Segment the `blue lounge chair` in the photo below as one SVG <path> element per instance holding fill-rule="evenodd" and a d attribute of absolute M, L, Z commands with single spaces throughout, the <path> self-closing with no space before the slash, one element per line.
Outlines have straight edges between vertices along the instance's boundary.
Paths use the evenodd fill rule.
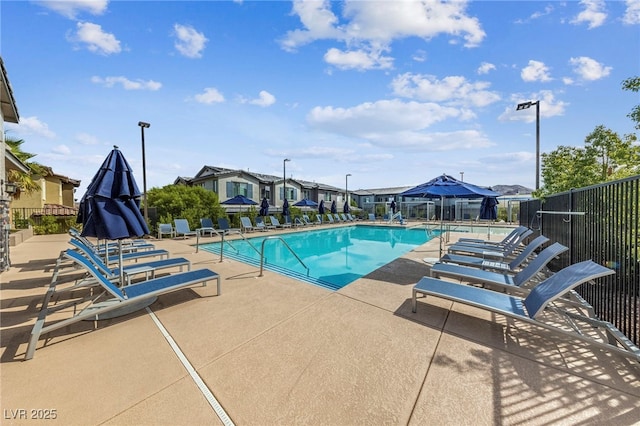
<path fill-rule="evenodd" d="M 533 234 L 533 230 L 527 230 L 516 238 L 503 246 L 498 246 L 483 244 L 473 244 L 455 243 L 448 248 L 448 253 L 463 254 L 479 254 L 488 257 L 504 258 L 510 256 L 512 256 L 515 251 L 529 235 Z"/>
<path fill-rule="evenodd" d="M 328 221 L 329 225 L 330 224 L 336 223 L 335 222 L 331 214 L 326 214 Z"/>
<path fill-rule="evenodd" d="M 437 263 L 433 265 L 430 273 L 432 277 L 439 277 L 443 276 L 450 277 L 473 283 L 478 283 L 491 288 L 496 287 L 501 290 L 509 292 L 513 291 L 528 292 L 527 286 L 544 267 L 555 257 L 569 249 L 559 243 L 555 243 L 546 248 L 531 261 L 528 265 L 515 275 L 507 273 L 501 273 L 482 270 L 476 268 L 447 263 Z"/>
<path fill-rule="evenodd" d="M 220 217 L 222 218 L 218 218 L 218 228 L 226 235 L 228 235 L 234 233 L 241 233 L 241 229 L 239 228 L 231 228 L 228 219 L 225 217 Z"/>
<path fill-rule="evenodd" d="M 542 235 L 533 240 L 523 249 L 521 253 L 510 262 L 508 263 L 497 260 L 490 260 L 480 256 L 476 256 L 452 254 L 446 254 L 441 257 L 440 262 L 447 263 L 454 263 L 460 265 L 485 269 L 498 270 L 508 272 L 514 272 L 533 255 L 534 251 L 550 240 Z"/>
<path fill-rule="evenodd" d="M 376 219 L 375 214 L 371 213 L 369 213 L 368 216 L 369 221 L 373 223 L 377 222 L 376 221 Z"/>
<path fill-rule="evenodd" d="M 276 228 L 282 228 L 289 227 L 292 225 L 288 224 L 281 224 L 278 219 L 274 216 L 270 216 L 270 220 L 272 225 Z"/>
<path fill-rule="evenodd" d="M 169 235 L 170 239 L 175 237 L 175 231 L 172 225 L 170 224 L 158 224 L 158 239 L 162 239 L 163 236 L 168 235 Z"/>
<path fill-rule="evenodd" d="M 69 304 L 58 305 L 49 309 L 48 304 L 56 289 L 55 285 L 50 286 L 45 296 L 42 308 L 32 330 L 25 357 L 26 361 L 33 357 L 40 335 L 62 328 L 83 320 L 98 319 L 100 315 L 129 306 L 134 306 L 142 301 L 150 299 L 160 295 L 198 284 L 204 286 L 208 281 L 217 280 L 217 294 L 221 295 L 221 282 L 218 274 L 208 269 L 202 269 L 174 274 L 157 278 L 126 286 L 119 287 L 102 274 L 91 261 L 80 253 L 70 249 L 64 253 L 68 258 L 87 271 L 106 292 L 96 298 L 92 293 L 85 301 L 89 303 L 80 311 L 73 310 L 73 317 L 59 321 L 44 327 L 48 313 L 66 308 Z M 71 302 L 75 305 L 79 301 L 75 300 Z"/>
<path fill-rule="evenodd" d="M 561 336 L 580 340 L 597 347 L 640 362 L 640 349 L 610 323 L 593 318 L 565 309 L 559 309 L 554 302 L 564 300 L 567 293 L 583 283 L 614 274 L 614 271 L 589 260 L 571 265 L 552 275 L 532 289 L 525 299 L 476 287 L 462 285 L 430 277 L 424 277 L 413 287 L 412 312 L 416 313 L 418 296 L 433 296 L 485 310 L 528 324 L 539 327 Z M 572 327 L 562 327 L 561 322 L 543 320 L 543 310 L 555 314 L 569 323 Z M 594 328 L 600 329 L 605 337 L 601 340 L 596 337 L 602 334 L 592 332 Z M 588 332 L 583 333 L 578 327 L 584 324 Z"/>
<path fill-rule="evenodd" d="M 520 235 L 527 231 L 529 229 L 526 227 L 521 225 L 513 229 L 503 240 L 494 242 L 494 241 L 478 239 L 466 238 L 461 238 L 457 241 L 460 243 L 467 244 L 480 244 L 484 245 L 488 244 L 490 245 L 502 247 L 514 240 Z"/>
<path fill-rule="evenodd" d="M 190 236 L 197 236 L 197 232 L 190 229 L 187 219 L 175 219 L 174 221 L 175 227 L 175 231 L 176 237 L 181 236 L 186 239 Z"/>
<path fill-rule="evenodd" d="M 258 216 L 256 219 L 256 226 L 259 230 L 266 231 L 271 230 L 269 229 L 274 229 L 276 228 L 272 225 L 265 222 L 264 222 L 262 217 Z"/>
<path fill-rule="evenodd" d="M 191 270 L 191 262 L 185 258 L 168 258 L 159 260 L 123 265 L 122 270 L 127 285 L 131 284 L 131 276 L 144 273 L 146 277 L 154 278 L 156 271 L 175 267 L 179 267 L 181 273 L 186 265 L 187 270 Z M 94 252 L 82 244 L 74 244 L 76 250 L 88 258 L 101 273 L 111 281 L 120 279 L 120 268 L 112 269 Z M 58 260 L 55 269 L 54 267 L 53 281 L 56 281 L 61 261 L 66 257 L 66 251 L 64 251 Z"/>
<path fill-rule="evenodd" d="M 207 234 L 211 237 L 215 234 L 220 237 L 220 233 L 214 228 L 213 221 L 209 218 L 202 218 L 200 219 L 201 227 L 196 229 L 196 232 L 200 234 L 201 236 Z"/>
<path fill-rule="evenodd" d="M 244 217 L 240 217 L 242 229 L 242 232 L 251 232 L 255 229 L 249 217 L 243 216 Z"/>
<path fill-rule="evenodd" d="M 145 240 L 123 240 L 120 245 L 114 242 L 99 244 L 94 244 L 87 238 L 81 235 L 79 231 L 74 228 L 70 228 L 68 232 L 74 238 L 81 241 L 97 253 L 103 255 L 106 253 L 116 253 L 119 247 L 121 247 L 123 253 L 140 251 L 145 250 L 151 250 L 155 248 L 154 244 L 149 243 Z"/>
<path fill-rule="evenodd" d="M 301 218 L 297 217 L 295 217 L 294 222 L 294 226 L 305 226 L 307 225 Z"/>
<path fill-rule="evenodd" d="M 316 214 L 316 221 L 311 223 L 315 225 L 321 225 L 323 224 L 322 215 L 318 214 Z"/>
<path fill-rule="evenodd" d="M 169 251 L 162 249 L 157 249 L 155 250 L 151 250 L 134 252 L 124 253 L 122 255 L 122 261 L 137 261 L 145 258 L 152 257 L 169 258 Z M 91 247 L 86 245 L 78 239 L 72 238 L 69 243 L 76 248 L 84 250 L 91 251 L 98 256 L 105 256 L 104 254 L 96 251 Z M 111 254 L 107 256 L 105 263 L 109 264 L 119 262 L 120 256 L 119 254 Z"/>

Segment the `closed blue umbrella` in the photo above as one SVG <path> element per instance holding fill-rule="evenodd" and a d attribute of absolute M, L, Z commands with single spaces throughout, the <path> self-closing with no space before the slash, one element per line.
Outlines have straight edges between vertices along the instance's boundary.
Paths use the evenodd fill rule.
<path fill-rule="evenodd" d="M 348 201 L 345 201 L 343 208 L 343 213 L 350 213 L 350 207 L 348 203 Z"/>
<path fill-rule="evenodd" d="M 324 214 L 325 214 L 324 200 L 321 200 L 319 205 L 318 210 L 319 214 L 323 215 Z"/>
<path fill-rule="evenodd" d="M 330 210 L 332 214 L 333 214 L 337 213 L 337 209 L 336 202 L 334 199 L 333 202 L 332 202 Z"/>
<path fill-rule="evenodd" d="M 89 185 L 85 194 L 81 199 L 77 222 L 83 224 L 82 236 L 94 237 L 99 239 L 118 240 L 119 245 L 121 278 L 120 283 L 124 282 L 121 251 L 122 239 L 138 237 L 149 234 L 148 227 L 139 209 L 141 193 L 135 181 L 133 171 L 121 152 L 115 146 L 105 160 Z"/>
<path fill-rule="evenodd" d="M 287 199 L 285 199 L 282 208 L 282 212 L 283 216 L 289 216 L 289 204 Z"/>
<path fill-rule="evenodd" d="M 261 208 L 259 214 L 261 216 L 268 216 L 269 214 L 269 203 L 266 197 L 264 197 L 261 203 Z"/>
<path fill-rule="evenodd" d="M 496 197 L 484 197 L 481 204 L 480 211 L 480 219 L 491 220 L 496 220 L 497 218 L 498 201 Z"/>

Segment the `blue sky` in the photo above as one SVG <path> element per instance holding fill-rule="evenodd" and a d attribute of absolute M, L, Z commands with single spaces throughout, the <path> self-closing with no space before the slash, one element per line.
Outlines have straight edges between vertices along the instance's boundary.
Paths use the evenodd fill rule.
<path fill-rule="evenodd" d="M 145 133 L 147 188 L 165 186 L 180 176 L 194 176 L 205 164 L 282 175 L 285 157 L 287 177 L 322 182 L 342 188 L 349 173 L 349 190 L 421 184 L 443 172 L 479 185 L 514 184 L 535 187 L 535 108 L 516 112 L 518 102 L 540 100 L 541 152 L 548 152 L 560 145 L 583 146 L 585 137 L 599 124 L 624 135 L 635 130 L 626 116 L 639 101 L 637 94 L 621 90 L 622 80 L 639 74 L 640 30 L 640 1 L 488 1 L 444 3 L 437 1 L 293 1 L 15 1 L 1 2 L 1 52 L 21 115 L 20 125 L 6 125 L 9 136 L 25 139 L 24 150 L 37 154 L 34 160 L 52 167 L 56 173 L 82 180 L 81 195 L 113 145 L 118 145 L 134 169 L 142 190 L 142 154 L 139 121 L 152 123 Z"/>

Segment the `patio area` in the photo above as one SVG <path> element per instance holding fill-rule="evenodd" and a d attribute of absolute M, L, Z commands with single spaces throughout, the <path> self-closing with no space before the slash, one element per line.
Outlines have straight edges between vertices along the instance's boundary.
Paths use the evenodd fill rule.
<path fill-rule="evenodd" d="M 430 271 L 423 258 L 438 256 L 438 240 L 431 241 L 395 261 L 334 292 L 266 271 L 261 278 L 257 268 L 194 249 L 195 238 L 151 240 L 157 247 L 171 251 L 171 257 L 187 257 L 194 269 L 206 267 L 222 275 L 222 295 L 216 295 L 216 285 L 186 289 L 162 296 L 150 307 L 154 317 L 144 310 L 123 317 L 101 321 L 95 331 L 91 321 L 80 323 L 41 338 L 33 360 L 23 361 L 28 339 L 60 251 L 68 248 L 68 235 L 34 236 L 11 250 L 12 268 L 0 275 L 2 310 L 0 314 L 1 339 L 0 372 L 2 424 L 26 424 L 49 415 L 49 421 L 67 425 L 177 425 L 224 424 L 251 425 L 394 425 L 637 424 L 640 418 L 640 365 L 577 341 L 561 340 L 543 330 L 513 322 L 487 312 L 433 298 L 421 301 L 416 314 L 411 312 L 412 286 Z M 170 344 L 173 340 L 194 371 L 185 366 Z M 486 238 L 486 234 L 464 234 L 468 237 Z"/>

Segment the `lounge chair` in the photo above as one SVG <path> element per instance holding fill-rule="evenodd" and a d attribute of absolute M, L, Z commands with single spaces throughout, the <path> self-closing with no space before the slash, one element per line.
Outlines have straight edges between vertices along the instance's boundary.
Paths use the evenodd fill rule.
<path fill-rule="evenodd" d="M 176 237 L 181 236 L 186 239 L 190 236 L 197 236 L 199 232 L 190 230 L 189 224 L 187 219 L 175 219 L 174 221 L 175 227 L 175 231 Z"/>
<path fill-rule="evenodd" d="M 175 237 L 175 231 L 172 225 L 170 224 L 158 224 L 158 239 L 162 239 L 163 236 L 169 235 L 170 239 Z"/>
<path fill-rule="evenodd" d="M 522 252 L 509 263 L 503 262 L 499 260 L 490 260 L 480 256 L 476 256 L 452 254 L 446 254 L 441 257 L 440 262 L 447 263 L 455 263 L 455 264 L 485 269 L 498 270 L 508 272 L 514 272 L 533 255 L 534 251 L 549 241 L 549 239 L 541 235 L 530 242 L 522 251 Z"/>
<path fill-rule="evenodd" d="M 510 273 L 503 273 L 481 270 L 476 268 L 447 263 L 437 263 L 432 266 L 430 273 L 431 277 L 439 277 L 444 276 L 454 278 L 473 283 L 478 283 L 491 288 L 495 287 L 503 291 L 510 292 L 528 292 L 527 287 L 539 272 L 554 258 L 568 249 L 568 248 L 559 243 L 555 243 L 546 248 L 531 261 L 528 265 L 515 275 Z"/>
<path fill-rule="evenodd" d="M 350 221 L 344 213 L 340 214 L 339 213 L 340 218 L 342 221 L 343 222 L 348 222 Z"/>
<path fill-rule="evenodd" d="M 479 254 L 487 257 L 504 258 L 512 255 L 519 247 L 526 238 L 534 232 L 530 230 L 528 230 L 521 234 L 515 239 L 511 241 L 503 247 L 478 244 L 471 244 L 455 243 L 448 248 L 448 253 L 465 254 Z"/>
<path fill-rule="evenodd" d="M 211 218 L 201 218 L 200 221 L 201 227 L 196 229 L 196 232 L 200 234 L 201 236 L 207 234 L 211 237 L 215 234 L 220 237 L 220 233 L 214 228 L 213 222 Z"/>
<path fill-rule="evenodd" d="M 122 253 L 122 261 L 137 261 L 145 258 L 152 257 L 169 258 L 169 251 L 162 249 L 154 249 L 156 250 L 151 250 Z M 96 256 L 105 257 L 104 252 L 97 251 L 92 247 L 88 246 L 80 240 L 71 237 L 69 243 L 76 248 L 82 251 L 92 251 Z M 120 256 L 119 254 L 109 254 L 106 258 L 106 263 L 109 264 L 119 262 Z"/>
<path fill-rule="evenodd" d="M 276 228 L 282 228 L 289 227 L 292 225 L 281 224 L 278 219 L 274 216 L 270 216 L 270 220 L 272 225 Z"/>
<path fill-rule="evenodd" d="M 103 255 L 108 252 L 110 254 L 117 253 L 120 247 L 123 253 L 151 250 L 155 249 L 154 245 L 143 240 L 123 240 L 119 246 L 118 243 L 112 242 L 100 244 L 94 244 L 87 238 L 81 235 L 81 233 L 74 228 L 70 228 L 69 233 L 72 237 L 82 242 L 97 253 Z"/>
<path fill-rule="evenodd" d="M 578 313 L 563 309 L 558 309 L 553 302 L 557 300 L 564 300 L 564 296 L 579 285 L 598 278 L 614 274 L 614 271 L 589 260 L 569 266 L 552 275 L 534 288 L 524 299 L 519 297 L 470 286 L 466 286 L 430 277 L 424 277 L 413 287 L 412 311 L 417 312 L 417 296 L 433 296 L 485 310 L 548 330 L 561 336 L 581 340 L 595 346 L 619 354 L 640 363 L 640 349 L 610 323 L 593 318 L 586 317 Z M 548 322 L 544 320 L 547 313 L 556 314 L 571 326 L 561 328 L 561 322 Z M 599 340 L 592 331 L 596 328 L 604 332 L 605 339 Z M 587 331 L 583 334 L 579 328 L 580 323 L 587 326 Z"/>
<path fill-rule="evenodd" d="M 155 271 L 176 267 L 179 267 L 181 273 L 186 265 L 187 270 L 191 270 L 191 262 L 185 258 L 167 258 L 161 260 L 130 264 L 122 266 L 122 271 L 126 281 L 125 285 L 131 285 L 131 276 L 144 273 L 147 279 L 150 277 L 155 278 Z M 87 257 L 101 273 L 111 281 L 120 279 L 120 268 L 113 269 L 104 263 L 103 259 L 87 247 L 82 244 L 74 244 L 75 250 Z M 66 251 L 61 254 L 54 269 L 53 281 L 56 281 L 60 265 L 62 260 L 67 257 Z"/>
<path fill-rule="evenodd" d="M 225 217 L 220 217 L 222 218 L 218 218 L 218 228 L 226 235 L 234 233 L 241 233 L 241 229 L 239 228 L 231 228 L 228 219 Z"/>
<path fill-rule="evenodd" d="M 466 238 L 461 238 L 457 241 L 464 244 L 466 243 L 477 244 L 488 244 L 496 246 L 503 246 L 515 239 L 520 235 L 528 230 L 528 228 L 522 225 L 515 228 L 505 237 L 500 241 L 494 241 L 478 239 Z"/>
<path fill-rule="evenodd" d="M 256 229 L 264 232 L 270 230 L 268 229 L 273 229 L 271 225 L 267 226 L 263 220 L 262 217 L 258 216 L 257 218 L 256 216 Z"/>
<path fill-rule="evenodd" d="M 294 226 L 306 226 L 307 224 L 299 217 L 295 217 L 293 222 Z"/>
<path fill-rule="evenodd" d="M 330 224 L 334 224 L 335 222 L 331 214 L 327 214 L 326 217 L 327 215 L 328 223 Z"/>
<path fill-rule="evenodd" d="M 250 232 L 254 231 L 254 227 L 249 217 L 244 216 L 240 218 L 242 228 L 242 232 Z"/>
<path fill-rule="evenodd" d="M 56 289 L 55 285 L 50 286 L 45 296 L 42 307 L 32 331 L 25 356 L 25 360 L 31 359 L 35 352 L 40 335 L 62 328 L 83 320 L 98 319 L 100 315 L 119 309 L 136 304 L 160 295 L 198 284 L 205 285 L 208 281 L 217 280 L 217 294 L 221 295 L 221 282 L 218 274 L 208 269 L 201 269 L 169 275 L 126 286 L 118 287 L 100 272 L 91 261 L 80 253 L 73 250 L 67 250 L 65 256 L 87 271 L 104 290 L 103 294 L 97 297 L 93 294 L 89 295 L 85 301 L 89 304 L 80 311 L 73 309 L 74 315 L 70 318 L 57 322 L 45 327 L 45 322 L 48 314 L 75 305 L 77 300 L 62 304 L 49 309 L 48 304 Z"/>
<path fill-rule="evenodd" d="M 339 214 L 335 213 L 337 214 L 333 214 L 335 221 L 338 223 L 342 222 L 342 219 Z"/>
<path fill-rule="evenodd" d="M 315 225 L 321 225 L 323 224 L 323 220 L 322 215 L 318 214 L 316 214 L 316 221 L 311 223 Z"/>
<path fill-rule="evenodd" d="M 284 223 L 282 224 L 284 228 L 291 227 L 292 227 L 292 223 L 290 217 L 291 216 L 286 215 L 283 217 Z"/>
<path fill-rule="evenodd" d="M 369 222 L 375 223 L 376 219 L 376 215 L 372 213 L 369 213 Z"/>

